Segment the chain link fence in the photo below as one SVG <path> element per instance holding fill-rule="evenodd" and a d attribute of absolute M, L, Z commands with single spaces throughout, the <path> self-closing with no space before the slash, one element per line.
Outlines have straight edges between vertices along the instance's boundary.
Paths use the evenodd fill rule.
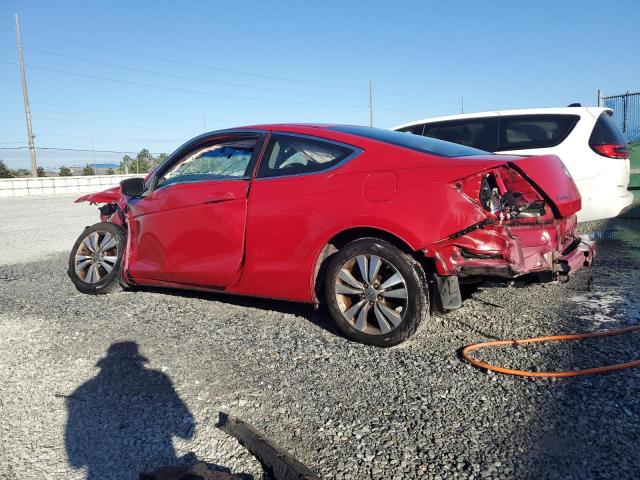
<path fill-rule="evenodd" d="M 610 108 L 614 110 L 613 119 L 618 125 L 627 138 L 628 141 L 633 142 L 640 141 L 640 92 L 628 93 L 618 95 L 606 96 L 602 97 L 602 105 L 607 108 Z"/>

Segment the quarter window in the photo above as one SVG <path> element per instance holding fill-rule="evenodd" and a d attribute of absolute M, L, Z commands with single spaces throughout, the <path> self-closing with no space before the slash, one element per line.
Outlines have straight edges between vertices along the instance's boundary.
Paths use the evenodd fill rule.
<path fill-rule="evenodd" d="M 313 139 L 291 135 L 282 135 L 274 134 L 270 141 L 259 168 L 258 177 L 263 178 L 312 173 L 329 169 L 352 154 L 354 150 L 345 146 Z"/>
<path fill-rule="evenodd" d="M 248 138 L 221 142 L 203 146 L 188 154 L 170 168 L 159 180 L 158 186 L 164 186 L 175 183 L 245 178 L 250 176 L 249 168 L 254 151 L 257 144 L 257 138 Z"/>
<path fill-rule="evenodd" d="M 575 115 L 518 115 L 500 117 L 500 131 L 499 150 L 509 150 L 543 148 L 555 146 L 561 143 L 572 131 L 580 117 Z"/>

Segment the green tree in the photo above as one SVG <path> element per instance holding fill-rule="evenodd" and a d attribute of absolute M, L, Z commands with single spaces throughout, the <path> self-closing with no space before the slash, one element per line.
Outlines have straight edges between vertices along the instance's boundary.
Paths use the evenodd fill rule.
<path fill-rule="evenodd" d="M 155 157 L 150 153 L 148 149 L 144 148 L 133 158 L 128 155 L 123 157 L 117 172 L 124 174 L 125 173 L 133 174 L 138 173 L 146 173 L 161 163 L 167 158 L 167 154 L 162 153 Z"/>
<path fill-rule="evenodd" d="M 16 176 L 14 171 L 8 168 L 2 160 L 0 160 L 0 178 L 13 178 Z"/>
<path fill-rule="evenodd" d="M 15 170 L 15 176 L 18 177 L 30 177 L 31 175 L 31 171 L 23 168 L 22 168 Z"/>
<path fill-rule="evenodd" d="M 114 169 L 112 168 L 108 168 L 106 172 L 107 175 L 114 175 L 115 173 Z"/>
<path fill-rule="evenodd" d="M 91 165 L 87 164 L 83 167 L 82 171 L 82 175 L 86 176 L 95 175 L 95 171 L 93 167 Z"/>
<path fill-rule="evenodd" d="M 145 173 L 152 169 L 153 163 L 153 158 L 150 153 L 148 149 L 142 149 L 137 155 L 134 164 L 132 165 L 133 171 L 130 171 L 130 173 Z"/>
<path fill-rule="evenodd" d="M 120 163 L 120 165 L 118 169 L 118 172 L 122 174 L 130 173 L 133 160 L 129 155 L 125 155 Z"/>
<path fill-rule="evenodd" d="M 40 177 L 46 177 L 46 173 L 44 167 L 37 167 L 37 176 Z"/>
<path fill-rule="evenodd" d="M 63 165 L 63 166 L 60 167 L 59 172 L 59 176 L 63 177 L 67 177 L 72 176 L 72 173 L 71 169 Z"/>

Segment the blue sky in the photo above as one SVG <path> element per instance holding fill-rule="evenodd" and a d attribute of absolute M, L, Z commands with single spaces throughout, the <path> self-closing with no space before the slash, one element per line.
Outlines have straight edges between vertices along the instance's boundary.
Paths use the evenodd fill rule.
<path fill-rule="evenodd" d="M 462 95 L 466 112 L 512 108 L 563 106 L 573 102 L 595 104 L 597 88 L 611 94 L 640 89 L 640 49 L 636 35 L 640 24 L 640 1 L 632 0 L 609 4 L 593 1 L 512 1 L 456 2 L 426 1 L 216 2 L 120 1 L 98 2 L 3 0 L 0 13 L 0 158 L 14 168 L 29 166 L 27 151 L 5 149 L 27 144 L 15 44 L 14 12 L 20 15 L 36 146 L 99 150 L 169 152 L 201 131 L 262 122 L 308 121 L 368 124 L 368 83 L 373 83 L 374 125 L 385 128 L 422 117 L 459 113 Z M 93 161 L 91 152 L 38 151 L 39 163 L 45 166 L 78 165 Z M 96 153 L 98 163 L 121 158 L 121 154 Z"/>

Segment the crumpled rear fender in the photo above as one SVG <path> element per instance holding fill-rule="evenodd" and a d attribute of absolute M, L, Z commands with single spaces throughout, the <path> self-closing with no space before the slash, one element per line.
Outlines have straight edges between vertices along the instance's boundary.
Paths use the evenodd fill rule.
<path fill-rule="evenodd" d="M 572 215 L 566 218 L 550 221 L 544 224 L 515 225 L 500 221 L 475 228 L 459 236 L 453 236 L 436 242 L 431 248 L 437 274 L 443 276 L 492 276 L 513 278 L 524 274 L 546 271 L 562 275 L 573 273 L 583 266 L 591 264 L 596 252 L 596 244 L 576 235 L 576 216 Z"/>
<path fill-rule="evenodd" d="M 120 186 L 118 186 L 102 191 L 84 195 L 76 199 L 74 203 L 89 202 L 92 204 L 107 203 L 111 203 L 118 202 L 122 195 L 121 196 Z"/>

